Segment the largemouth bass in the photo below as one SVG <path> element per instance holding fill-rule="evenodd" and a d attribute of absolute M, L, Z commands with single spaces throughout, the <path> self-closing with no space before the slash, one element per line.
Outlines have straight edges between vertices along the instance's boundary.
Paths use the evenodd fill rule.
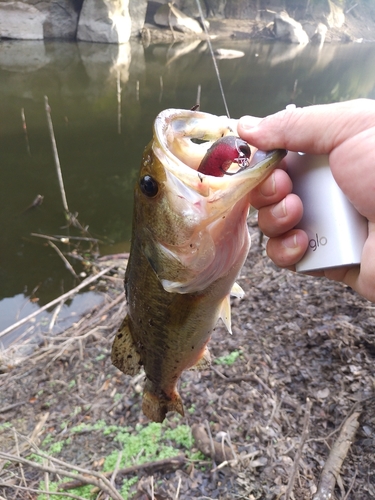
<path fill-rule="evenodd" d="M 112 351 L 112 363 L 125 374 L 136 375 L 143 364 L 146 376 L 142 407 L 143 413 L 153 421 L 162 422 L 168 410 L 184 414 L 182 400 L 176 389 L 176 384 L 182 372 L 194 366 L 202 368 L 209 365 L 208 341 L 219 317 L 231 332 L 230 293 L 241 297 L 244 293 L 235 282 L 248 253 L 250 241 L 247 225 L 249 206 L 248 193 L 270 173 L 286 152 L 278 150 L 263 154 L 263 159 L 253 166 L 240 170 L 233 175 L 213 176 L 197 171 L 208 150 L 217 139 L 230 135 L 237 135 L 237 121 L 224 116 L 220 117 L 197 111 L 167 109 L 158 115 L 154 124 L 152 140 L 145 149 L 134 195 L 134 213 L 130 255 L 125 277 L 125 289 L 128 305 L 128 313 L 115 338 Z"/>

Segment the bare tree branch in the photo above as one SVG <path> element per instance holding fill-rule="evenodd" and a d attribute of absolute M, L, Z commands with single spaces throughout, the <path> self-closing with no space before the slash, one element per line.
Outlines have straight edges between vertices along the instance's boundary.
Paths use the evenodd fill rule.
<path fill-rule="evenodd" d="M 120 469 L 117 471 L 117 475 L 126 475 L 139 472 L 143 470 L 147 470 L 149 469 L 156 470 L 160 468 L 171 467 L 179 467 L 184 464 L 186 459 L 184 455 L 177 455 L 177 456 L 165 459 L 163 459 L 127 467 L 127 468 Z M 59 487 L 62 490 L 70 489 L 82 486 L 82 483 L 78 480 L 76 481 L 72 481 L 60 484 Z M 102 475 L 109 477 L 113 475 L 115 471 L 111 471 Z"/>
<path fill-rule="evenodd" d="M 305 415 L 304 417 L 303 428 L 299 445 L 295 457 L 291 474 L 288 483 L 285 494 L 285 500 L 289 500 L 291 494 L 293 490 L 296 476 L 298 469 L 299 463 L 301 459 L 303 448 L 307 438 L 308 434 L 308 425 L 309 423 L 312 404 L 311 400 L 307 397 Z"/>
<path fill-rule="evenodd" d="M 61 468 L 56 468 L 49 466 L 40 464 L 36 462 L 19 457 L 8 453 L 0 452 L 0 457 L 6 460 L 13 462 L 18 463 L 32 467 L 35 469 L 54 474 L 58 474 L 62 476 L 69 477 L 73 479 L 80 480 L 82 484 L 91 484 L 109 495 L 114 500 L 123 500 L 123 498 L 116 489 L 112 486 L 110 482 L 104 475 L 94 471 L 91 471 L 72 465 L 40 452 L 37 454 L 72 470 L 80 472 L 78 474 Z M 86 476 L 82 474 L 88 474 Z"/>
<path fill-rule="evenodd" d="M 332 448 L 323 469 L 318 487 L 317 493 L 314 495 L 313 500 L 325 500 L 333 497 L 333 492 L 339 472 L 340 474 L 341 467 L 346 457 L 355 435 L 359 426 L 359 422 L 358 420 L 361 414 L 360 410 L 355 412 L 347 418 L 343 425 L 339 435 Z"/>

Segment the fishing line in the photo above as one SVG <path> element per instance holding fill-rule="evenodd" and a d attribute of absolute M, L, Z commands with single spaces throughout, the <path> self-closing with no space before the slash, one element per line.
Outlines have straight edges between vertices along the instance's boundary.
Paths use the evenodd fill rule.
<path fill-rule="evenodd" d="M 212 46 L 208 30 L 206 24 L 202 9 L 201 8 L 200 0 L 196 0 L 196 2 L 199 12 L 201 19 L 202 24 L 206 35 L 207 41 L 211 54 L 215 70 L 219 85 L 223 101 L 227 116 L 230 118 L 230 116 L 225 96 L 218 67 L 217 64 Z"/>

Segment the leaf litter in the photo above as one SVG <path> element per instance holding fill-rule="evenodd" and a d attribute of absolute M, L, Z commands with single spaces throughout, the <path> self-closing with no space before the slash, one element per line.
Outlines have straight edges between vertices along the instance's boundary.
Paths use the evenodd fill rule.
<path fill-rule="evenodd" d="M 44 335 L 42 344 L 24 359 L 19 356 L 16 348 L 0 355 L 0 498 L 63 498 L 208 499 L 365 499 L 375 497 L 375 408 L 374 389 L 375 333 L 375 306 L 344 285 L 279 269 L 268 259 L 253 216 L 249 223 L 253 241 L 249 256 L 238 281 L 246 293 L 245 299 L 232 301 L 233 336 L 219 323 L 209 343 L 214 360 L 211 370 L 183 372 L 180 389 L 186 411 L 185 418 L 171 414 L 164 424 L 153 427 L 141 411 L 143 376 L 126 377 L 111 365 L 110 354 L 114 335 L 126 312 L 122 283 L 125 259 L 99 262 L 93 272 L 115 265 L 96 285 L 105 298 L 104 302 L 59 336 Z M 64 471 L 86 478 L 86 486 L 73 485 L 75 489 L 59 489 L 60 496 L 52 494 L 63 481 Z"/>

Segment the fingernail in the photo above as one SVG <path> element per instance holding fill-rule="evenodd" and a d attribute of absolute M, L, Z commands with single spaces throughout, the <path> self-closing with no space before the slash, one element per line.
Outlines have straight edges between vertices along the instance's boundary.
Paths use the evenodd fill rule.
<path fill-rule="evenodd" d="M 249 116 L 244 116 L 240 118 L 239 123 L 243 129 L 244 130 L 249 130 L 255 128 L 256 125 L 254 123 L 254 118 Z"/>
<path fill-rule="evenodd" d="M 272 210 L 272 214 L 277 218 L 282 218 L 286 216 L 287 215 L 286 206 L 286 199 L 284 198 L 283 200 L 276 205 L 274 207 Z"/>
<path fill-rule="evenodd" d="M 273 171 L 269 178 L 262 183 L 259 188 L 259 190 L 262 195 L 267 197 L 275 194 L 276 190 L 275 175 Z"/>
<path fill-rule="evenodd" d="M 295 234 L 292 235 L 282 240 L 282 242 L 283 246 L 287 248 L 292 249 L 296 248 L 298 245 L 297 239 L 297 235 Z"/>

